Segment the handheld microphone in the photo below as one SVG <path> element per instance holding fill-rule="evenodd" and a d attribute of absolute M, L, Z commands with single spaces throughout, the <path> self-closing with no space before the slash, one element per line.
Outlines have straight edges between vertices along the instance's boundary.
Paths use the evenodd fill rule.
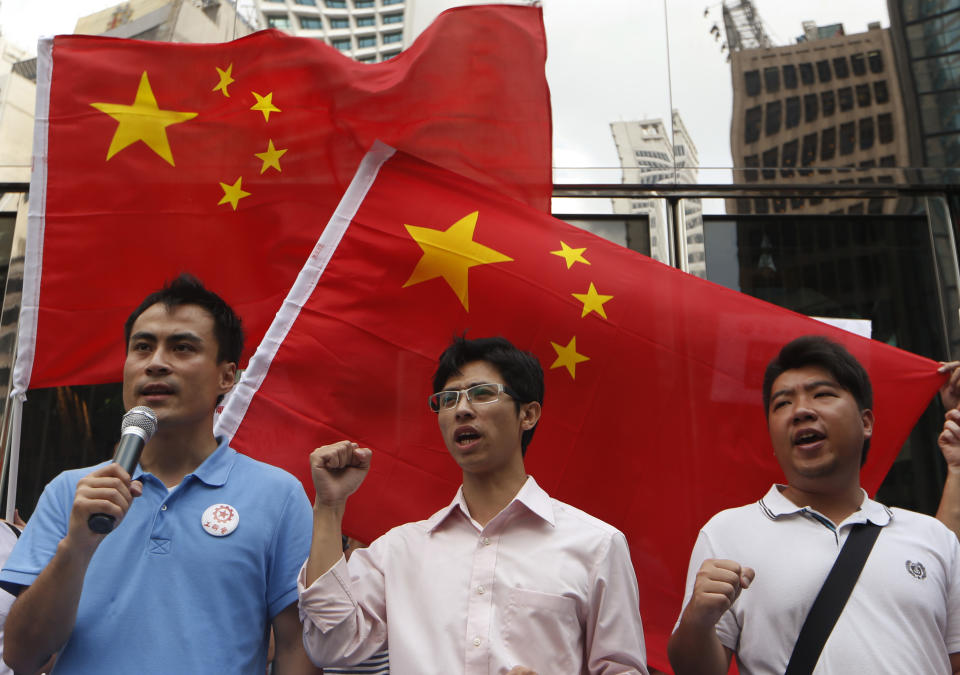
<path fill-rule="evenodd" d="M 156 430 L 158 421 L 155 413 L 151 408 L 144 406 L 136 406 L 125 413 L 121 422 L 121 437 L 114 455 L 113 461 L 118 464 L 131 476 L 136 467 L 144 446 L 150 439 Z M 116 523 L 114 516 L 108 514 L 99 513 L 89 516 L 88 525 L 91 530 L 99 534 L 106 534 L 112 531 Z"/>

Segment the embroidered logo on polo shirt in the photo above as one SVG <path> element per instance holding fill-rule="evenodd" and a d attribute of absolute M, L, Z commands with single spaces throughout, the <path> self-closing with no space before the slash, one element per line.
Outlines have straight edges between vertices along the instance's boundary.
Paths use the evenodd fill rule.
<path fill-rule="evenodd" d="M 919 562 L 915 562 L 908 560 L 905 563 L 905 567 L 909 574 L 918 580 L 922 580 L 926 578 L 926 571 L 924 565 Z"/>
<path fill-rule="evenodd" d="M 214 536 L 221 537 L 231 534 L 237 527 L 239 523 L 239 516 L 237 510 L 231 506 L 226 504 L 214 504 L 207 508 L 202 515 L 201 523 L 206 532 Z"/>

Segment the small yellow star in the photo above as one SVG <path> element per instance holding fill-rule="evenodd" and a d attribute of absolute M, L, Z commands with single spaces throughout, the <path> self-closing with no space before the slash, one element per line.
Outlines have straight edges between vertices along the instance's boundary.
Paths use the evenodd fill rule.
<path fill-rule="evenodd" d="M 261 153 L 253 153 L 256 157 L 262 160 L 262 166 L 260 172 L 262 174 L 269 168 L 275 168 L 278 172 L 282 172 L 280 165 L 279 160 L 287 151 L 287 149 L 276 149 L 271 139 L 269 140 L 267 150 Z"/>
<path fill-rule="evenodd" d="M 270 112 L 281 112 L 281 110 L 274 105 L 272 101 L 272 91 L 265 96 L 262 96 L 255 92 L 251 92 L 258 101 L 249 109 L 261 111 L 264 115 L 265 121 L 269 122 L 269 116 Z"/>
<path fill-rule="evenodd" d="M 423 250 L 423 254 L 410 277 L 403 286 L 404 288 L 419 283 L 440 277 L 444 279 L 460 300 L 464 307 L 468 312 L 468 272 L 471 267 L 492 263 L 513 261 L 512 259 L 495 250 L 473 240 L 478 217 L 478 210 L 465 216 L 443 231 L 428 228 L 405 225 L 409 234 Z"/>
<path fill-rule="evenodd" d="M 557 368 L 562 366 L 566 367 L 572 379 L 575 379 L 575 370 L 576 364 L 590 360 L 589 357 L 579 354 L 576 350 L 576 338 L 574 335 L 565 347 L 551 341 L 553 347 L 557 354 L 557 358 L 550 367 L 552 369 Z"/>
<path fill-rule="evenodd" d="M 238 203 L 240 199 L 250 196 L 251 193 L 244 191 L 241 186 L 242 177 L 239 177 L 232 186 L 220 181 L 220 185 L 224 192 L 224 195 L 218 203 L 218 205 L 222 205 L 229 202 L 235 212 L 238 207 Z"/>
<path fill-rule="evenodd" d="M 221 91 L 225 97 L 229 97 L 228 86 L 236 81 L 232 76 L 232 68 L 233 64 L 231 63 L 226 70 L 223 70 L 218 67 L 215 67 L 219 77 L 219 81 L 212 91 Z"/>
<path fill-rule="evenodd" d="M 183 112 L 159 109 L 156 99 L 152 91 L 146 71 L 143 71 L 133 105 L 97 102 L 90 105 L 115 119 L 118 123 L 106 156 L 106 162 L 120 151 L 138 141 L 142 141 L 152 150 L 171 165 L 175 166 L 165 127 L 189 120 L 197 116 L 197 112 Z"/>
<path fill-rule="evenodd" d="M 586 294 L 581 294 L 573 293 L 572 296 L 583 303 L 583 308 L 581 318 L 585 317 L 592 311 L 598 313 L 602 318 L 607 319 L 603 306 L 608 301 L 612 299 L 613 295 L 603 295 L 598 293 L 592 281 Z"/>
<path fill-rule="evenodd" d="M 570 248 L 565 242 L 561 241 L 562 249 L 558 251 L 550 251 L 551 254 L 556 255 L 565 259 L 567 265 L 567 269 L 570 269 L 574 263 L 579 262 L 589 265 L 592 264 L 585 259 L 582 254 L 587 248 Z"/>

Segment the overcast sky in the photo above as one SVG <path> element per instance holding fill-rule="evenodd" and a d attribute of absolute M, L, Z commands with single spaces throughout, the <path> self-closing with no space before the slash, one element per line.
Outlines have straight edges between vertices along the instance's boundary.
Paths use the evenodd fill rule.
<path fill-rule="evenodd" d="M 547 73 L 553 105 L 555 181 L 560 182 L 619 182 L 618 159 L 608 123 L 615 121 L 658 117 L 668 121 L 670 106 L 677 108 L 699 152 L 701 182 L 729 182 L 729 172 L 708 167 L 730 167 L 729 135 L 731 103 L 730 74 L 720 44 L 709 31 L 714 22 L 722 28 L 719 2 L 692 0 L 542 0 L 548 43 Z M 801 21 L 812 20 L 820 25 L 843 23 L 848 34 L 865 31 L 868 22 L 879 20 L 884 28 L 890 26 L 884 0 L 754 0 L 754 5 L 776 45 L 792 44 L 802 31 Z M 39 35 L 72 32 L 78 17 L 118 4 L 113 0 L 0 0 L 0 29 L 7 39 L 32 50 Z M 417 0 L 412 16 L 414 32 L 420 32 L 443 8 L 471 3 L 467 0 Z M 241 0 L 241 7 L 253 1 Z"/>

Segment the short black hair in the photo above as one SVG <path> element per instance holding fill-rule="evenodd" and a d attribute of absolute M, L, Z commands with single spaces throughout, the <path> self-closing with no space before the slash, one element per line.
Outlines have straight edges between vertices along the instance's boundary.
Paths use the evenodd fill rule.
<path fill-rule="evenodd" d="M 438 359 L 438 365 L 433 378 L 433 391 L 440 391 L 450 378 L 460 373 L 460 369 L 466 364 L 478 361 L 486 362 L 495 368 L 504 380 L 504 384 L 516 394 L 514 401 L 518 413 L 522 404 L 534 401 L 542 404 L 544 395 L 544 378 L 542 368 L 537 358 L 531 353 L 519 349 L 503 337 L 495 337 L 468 339 L 464 336 L 456 336 Z M 534 433 L 536 425 L 524 431 L 521 437 L 521 448 L 524 455 Z"/>
<path fill-rule="evenodd" d="M 230 362 L 238 365 L 243 351 L 244 337 L 241 319 L 221 297 L 206 288 L 200 280 L 189 274 L 184 273 L 166 283 L 161 289 L 149 294 L 129 316 L 124 324 L 125 342 L 128 348 L 133 326 L 137 318 L 150 307 L 158 303 L 162 304 L 169 310 L 179 306 L 194 305 L 201 307 L 211 315 L 214 321 L 214 335 L 218 344 L 217 363 Z"/>
<path fill-rule="evenodd" d="M 762 392 L 765 414 L 768 418 L 773 383 L 783 372 L 810 366 L 820 367 L 830 373 L 841 387 L 851 393 L 861 412 L 873 408 L 873 391 L 869 376 L 863 366 L 844 346 L 821 335 L 807 335 L 795 339 L 785 345 L 769 363 L 764 374 Z M 870 439 L 866 438 L 864 443 L 861 460 L 861 466 L 865 463 L 869 446 Z"/>

